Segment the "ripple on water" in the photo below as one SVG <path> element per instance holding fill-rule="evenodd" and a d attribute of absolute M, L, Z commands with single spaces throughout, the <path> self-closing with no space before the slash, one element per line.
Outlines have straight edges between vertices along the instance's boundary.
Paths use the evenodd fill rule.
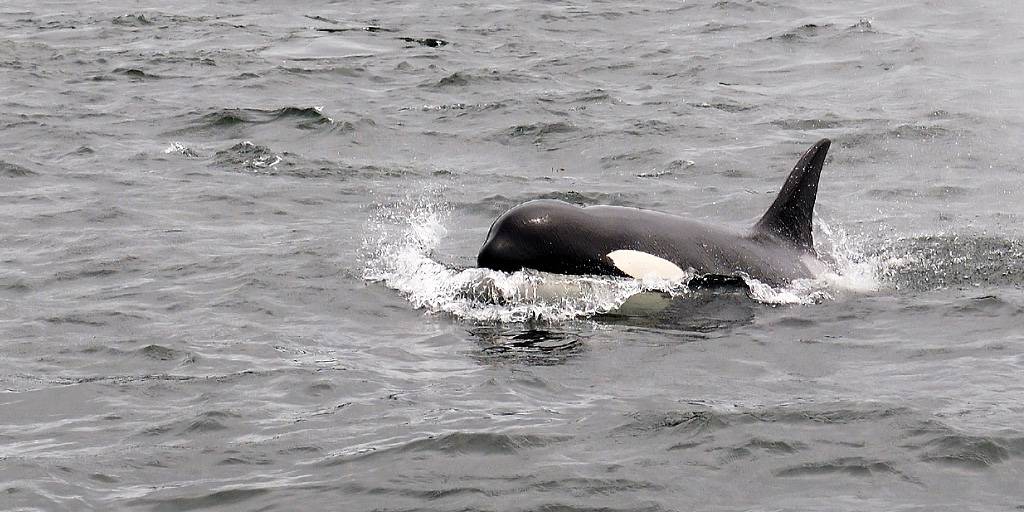
<path fill-rule="evenodd" d="M 502 131 L 494 136 L 494 140 L 507 145 L 522 143 L 540 144 L 548 141 L 551 139 L 557 139 L 559 135 L 569 134 L 578 131 L 577 127 L 571 123 L 563 121 L 557 121 L 547 122 L 540 121 L 531 123 L 516 125 L 510 127 Z"/>
<path fill-rule="evenodd" d="M 159 361 L 170 361 L 183 359 L 187 353 L 183 351 L 155 344 L 150 344 L 139 349 L 135 352 L 143 357 Z"/>
<path fill-rule="evenodd" d="M 638 194 L 625 192 L 583 191 L 570 190 L 566 191 L 555 191 L 507 196 L 501 194 L 491 195 L 460 206 L 472 212 L 486 214 L 490 216 L 500 215 L 515 206 L 531 200 L 542 199 L 550 199 L 562 201 L 582 206 L 598 205 L 633 206 L 641 202 Z"/>
<path fill-rule="evenodd" d="M 656 119 L 637 119 L 631 121 L 628 127 L 623 130 L 624 133 L 637 136 L 656 135 L 670 135 L 678 132 L 680 128 L 677 124 Z"/>
<path fill-rule="evenodd" d="M 214 509 L 237 505 L 269 493 L 270 489 L 254 488 L 236 488 L 232 489 L 220 490 L 195 496 L 183 497 L 176 497 L 161 499 L 141 499 L 133 500 L 134 504 L 148 507 L 155 512 L 165 512 L 208 509 Z"/>
<path fill-rule="evenodd" d="M 33 176 L 37 174 L 36 172 L 32 171 L 27 168 L 20 165 L 0 160 L 0 178 L 19 178 Z"/>
<path fill-rule="evenodd" d="M 970 435 L 956 432 L 940 433 L 931 432 L 937 437 L 928 439 L 925 435 L 923 442 L 907 443 L 902 447 L 921 452 L 920 457 L 922 461 L 960 467 L 968 469 L 985 469 L 1005 462 L 1011 459 L 1024 457 L 1024 437 L 988 436 Z M 945 431 L 952 430 L 944 427 Z"/>
<path fill-rule="evenodd" d="M 183 419 L 146 428 L 140 433 L 146 437 L 169 436 L 173 438 L 188 438 L 193 435 L 214 434 L 218 432 L 231 429 L 231 421 L 242 417 L 238 414 L 230 411 L 213 410 L 200 413 L 191 419 Z"/>
<path fill-rule="evenodd" d="M 905 123 L 883 129 L 872 128 L 857 132 L 844 135 L 842 141 L 843 147 L 856 148 L 863 146 L 879 146 L 886 147 L 890 143 L 896 141 L 927 143 L 936 143 L 948 139 L 952 144 L 957 139 L 963 138 L 969 129 L 961 127 L 954 129 L 945 127 L 946 121 L 940 119 L 933 122 Z"/>
<path fill-rule="evenodd" d="M 435 80 L 431 80 L 421 84 L 421 88 L 443 90 L 457 88 L 464 88 L 475 85 L 482 85 L 493 86 L 497 84 L 519 84 L 531 82 L 536 80 L 533 76 L 520 72 L 496 69 L 481 69 L 477 70 L 464 70 L 451 73 Z"/>
<path fill-rule="evenodd" d="M 923 291 L 939 289 L 954 286 L 1019 286 L 1024 284 L 1024 242 L 1019 240 L 988 236 L 964 235 L 947 235 L 943 234 L 895 240 L 886 246 L 881 246 L 879 253 L 875 257 L 880 261 L 880 275 L 890 286 L 900 289 Z M 986 302 L 976 302 L 973 307 L 985 306 Z"/>
<path fill-rule="evenodd" d="M 214 156 L 215 164 L 221 168 L 243 170 L 258 173 L 274 173 L 274 167 L 282 163 L 286 154 L 278 154 L 268 147 L 257 144 L 250 141 L 243 141 L 223 150 L 218 151 Z"/>
<path fill-rule="evenodd" d="M 548 328 L 521 329 L 511 328 L 499 324 L 491 326 L 478 326 L 469 331 L 477 341 L 481 349 L 473 354 L 475 358 L 488 364 L 507 363 L 531 365 L 555 365 L 564 364 L 587 350 L 586 337 L 570 330 L 556 330 Z"/>
<path fill-rule="evenodd" d="M 614 154 L 601 157 L 599 161 L 601 166 L 606 169 L 611 169 L 625 167 L 627 166 L 631 168 L 646 167 L 663 155 L 662 151 L 655 148 L 650 149 L 636 150 L 623 153 Z"/>
<path fill-rule="evenodd" d="M 358 453 L 333 456 L 321 461 L 321 464 L 330 466 L 355 463 L 374 464 L 382 464 L 384 460 L 404 459 L 408 454 L 424 452 L 449 456 L 472 455 L 511 455 L 542 448 L 570 440 L 572 436 L 558 435 L 508 434 L 502 433 L 457 431 L 404 442 L 381 448 L 370 446 L 361 448 Z"/>
<path fill-rule="evenodd" d="M 893 462 L 867 459 L 860 457 L 843 457 L 823 462 L 811 462 L 776 470 L 774 475 L 780 477 L 830 476 L 837 473 L 857 477 L 868 477 L 876 475 L 894 475 L 908 482 L 919 483 L 917 480 L 896 469 Z"/>
<path fill-rule="evenodd" d="M 187 125 L 168 132 L 164 135 L 179 137 L 194 137 L 205 138 L 216 137 L 224 139 L 241 138 L 245 136 L 248 128 L 261 125 L 274 125 L 301 130 L 332 130 L 351 131 L 355 127 L 350 123 L 337 123 L 316 107 L 299 107 L 289 106 L 271 110 L 252 108 L 237 108 L 217 109 L 208 113 L 193 112 L 177 117 Z"/>
<path fill-rule="evenodd" d="M 640 411 L 631 414 L 631 421 L 614 429 L 613 434 L 645 437 L 667 435 L 672 438 L 684 433 L 688 438 L 697 434 L 709 436 L 714 433 L 736 429 L 742 430 L 759 425 L 788 425 L 794 428 L 837 426 L 855 424 L 869 425 L 883 421 L 891 422 L 908 416 L 916 417 L 915 412 L 904 408 L 880 407 L 873 404 L 809 404 L 804 406 L 790 405 L 770 407 L 704 406 L 681 410 L 663 412 L 657 411 Z M 714 441 L 715 437 L 707 437 L 708 440 Z"/>
<path fill-rule="evenodd" d="M 769 36 L 766 40 L 773 41 L 778 41 L 790 43 L 800 42 L 813 39 L 819 36 L 832 32 L 833 26 L 830 24 L 821 25 L 810 23 L 789 30 L 777 35 Z"/>
<path fill-rule="evenodd" d="M 311 159 L 299 154 L 285 151 L 279 152 L 267 146 L 250 141 L 243 141 L 217 151 L 208 163 L 212 168 L 227 171 L 269 176 L 288 176 L 298 178 L 331 178 L 352 183 L 358 187 L 370 180 L 395 179 L 404 179 L 438 175 L 437 171 L 398 165 L 372 164 L 357 165 L 342 161 L 322 159 Z M 207 199 L 228 199 L 228 196 L 207 196 Z M 300 197 L 299 201 L 308 204 L 309 200 Z"/>
<path fill-rule="evenodd" d="M 771 124 L 784 130 L 795 130 L 802 131 L 815 130 L 834 129 L 843 127 L 845 124 L 842 120 L 834 119 L 826 119 L 819 118 L 815 119 L 783 119 L 772 121 Z"/>
<path fill-rule="evenodd" d="M 140 81 L 157 80 L 165 78 L 165 77 L 136 68 L 115 68 L 112 72 L 113 74 L 123 76 L 135 81 Z"/>

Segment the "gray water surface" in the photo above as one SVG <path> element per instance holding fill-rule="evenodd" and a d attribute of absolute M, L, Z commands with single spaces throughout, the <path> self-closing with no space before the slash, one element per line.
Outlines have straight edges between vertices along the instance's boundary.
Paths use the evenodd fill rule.
<path fill-rule="evenodd" d="M 1012 0 L 964 2 L 796 1 L 566 2 L 177 2 L 173 6 L 130 1 L 43 2 L 11 0 L 0 9 L 0 510 L 519 510 L 574 511 L 761 510 L 1011 510 L 1024 508 L 1024 168 L 1024 8 Z M 477 250 L 494 218 L 516 203 L 538 197 L 640 207 L 743 227 L 763 213 L 803 149 L 823 136 L 834 140 L 818 195 L 816 235 L 819 251 L 833 261 L 830 278 L 783 289 L 646 295 L 660 306 L 633 314 L 618 308 L 644 286 L 627 279 L 568 279 L 472 270 Z M 483 279 L 513 291 L 490 303 L 465 291 Z M 569 300 L 542 300 L 531 294 L 556 284 L 575 290 Z"/>

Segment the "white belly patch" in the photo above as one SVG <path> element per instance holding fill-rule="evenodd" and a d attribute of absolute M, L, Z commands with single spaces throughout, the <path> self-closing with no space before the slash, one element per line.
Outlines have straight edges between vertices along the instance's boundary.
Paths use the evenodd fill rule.
<path fill-rule="evenodd" d="M 675 281 L 683 279 L 686 274 L 680 267 L 667 260 L 642 251 L 628 250 L 617 250 L 610 252 L 607 256 L 620 271 L 627 275 L 636 279 L 661 279 Z"/>

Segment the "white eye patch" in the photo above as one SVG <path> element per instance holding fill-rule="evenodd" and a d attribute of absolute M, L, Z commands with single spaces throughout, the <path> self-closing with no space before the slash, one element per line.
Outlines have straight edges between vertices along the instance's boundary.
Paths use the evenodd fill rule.
<path fill-rule="evenodd" d="M 644 252 L 632 250 L 617 250 L 610 252 L 607 256 L 620 271 L 627 275 L 636 279 L 663 279 L 673 281 L 680 280 L 686 275 L 680 267 L 665 259 Z"/>

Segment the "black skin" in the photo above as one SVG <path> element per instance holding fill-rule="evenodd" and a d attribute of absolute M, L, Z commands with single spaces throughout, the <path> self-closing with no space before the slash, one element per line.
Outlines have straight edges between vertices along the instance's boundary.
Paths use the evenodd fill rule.
<path fill-rule="evenodd" d="M 703 278 L 691 282 L 692 286 L 736 283 L 738 275 L 744 274 L 774 286 L 813 275 L 806 262 L 815 259 L 810 227 L 819 174 L 830 143 L 824 138 L 809 149 L 791 173 L 779 196 L 764 217 L 750 230 L 742 231 L 659 212 L 628 207 L 602 206 L 581 207 L 556 200 L 534 200 L 519 205 L 506 212 L 493 223 L 478 256 L 478 266 L 508 272 L 528 268 L 551 273 L 581 275 L 591 274 L 624 276 L 607 255 L 611 252 L 624 249 L 640 251 L 671 261 L 684 270 L 692 269 Z"/>

